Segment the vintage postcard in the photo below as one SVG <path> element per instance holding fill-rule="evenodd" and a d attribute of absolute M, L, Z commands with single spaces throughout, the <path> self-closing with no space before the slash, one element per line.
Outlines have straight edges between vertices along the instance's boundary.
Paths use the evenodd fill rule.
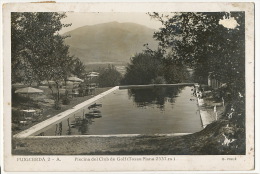
<path fill-rule="evenodd" d="M 57 3 L 7 3 L 3 5 L 4 75 L 4 170 L 13 172 L 60 171 L 78 172 L 109 171 L 248 171 L 255 170 L 254 94 L 254 3 L 136 3 L 89 3 Z"/>

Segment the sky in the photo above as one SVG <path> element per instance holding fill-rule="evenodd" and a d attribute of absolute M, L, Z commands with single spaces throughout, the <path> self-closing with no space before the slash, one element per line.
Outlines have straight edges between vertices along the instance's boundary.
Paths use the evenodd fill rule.
<path fill-rule="evenodd" d="M 148 27 L 154 29 L 158 29 L 162 26 L 161 22 L 154 20 L 156 19 L 151 19 L 149 15 L 145 13 L 133 13 L 119 12 L 115 13 L 111 12 L 101 13 L 87 13 L 71 12 L 67 12 L 67 18 L 63 19 L 62 18 L 62 23 L 67 24 L 67 23 L 71 23 L 73 24 L 69 27 L 64 28 L 58 33 L 62 34 L 71 30 L 87 25 L 93 25 L 103 23 L 113 22 L 116 21 L 120 23 L 129 22 L 140 24 Z"/>
<path fill-rule="evenodd" d="M 114 12 L 104 12 L 100 13 L 94 12 L 85 13 L 77 12 L 68 12 L 66 13 L 67 17 L 64 19 L 62 19 L 62 23 L 67 24 L 69 23 L 73 24 L 69 27 L 65 27 L 58 33 L 62 34 L 64 33 L 75 29 L 86 25 L 93 25 L 103 23 L 113 22 L 116 21 L 120 23 L 128 22 L 140 24 L 148 27 L 154 29 L 158 30 L 161 26 L 162 28 L 161 22 L 151 18 L 148 14 L 144 13 L 140 13 Z M 237 24 L 234 18 L 229 18 L 231 19 L 224 19 L 219 22 L 219 24 L 220 24 L 227 28 L 234 29 L 237 25 Z"/>

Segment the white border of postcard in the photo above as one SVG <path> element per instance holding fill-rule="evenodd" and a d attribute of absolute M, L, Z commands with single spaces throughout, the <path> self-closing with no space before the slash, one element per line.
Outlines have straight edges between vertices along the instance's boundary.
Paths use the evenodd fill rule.
<path fill-rule="evenodd" d="M 41 171 L 68 171 L 72 172 L 101 171 L 169 171 L 203 171 L 207 170 L 214 171 L 254 171 L 254 80 L 254 3 L 229 3 L 225 2 L 213 3 L 162 3 L 138 3 L 134 2 L 128 3 L 112 3 L 108 2 L 104 3 L 97 3 L 11 3 L 3 5 L 3 20 L 4 24 L 3 35 L 4 42 L 3 47 L 4 58 L 3 62 L 4 68 L 3 78 L 4 86 L 4 100 L 3 104 L 4 112 L 4 159 L 5 171 L 28 171 L 32 172 Z M 11 153 L 11 72 L 11 56 L 10 37 L 11 33 L 10 20 L 10 12 L 55 12 L 53 11 L 62 12 L 68 11 L 81 12 L 168 12 L 178 12 L 191 11 L 195 12 L 202 11 L 214 12 L 221 11 L 245 11 L 246 21 L 246 107 L 246 155 L 240 155 L 236 156 L 230 155 L 201 155 L 197 156 L 193 155 L 188 156 L 180 155 L 169 155 L 175 158 L 175 161 L 168 162 L 166 161 L 132 161 L 128 162 L 112 161 L 101 161 L 79 162 L 74 161 L 76 156 L 43 156 L 46 158 L 50 157 L 56 159 L 57 157 L 62 161 L 37 161 L 39 162 L 27 161 L 21 162 L 16 160 L 24 156 L 13 156 Z M 222 158 L 229 158 L 234 156 L 237 160 L 223 161 Z M 96 156 L 84 156 L 87 158 L 98 157 Z M 117 158 L 117 156 L 102 156 L 110 158 L 110 157 Z M 43 157 L 41 156 L 32 156 L 34 157 Z M 31 156 L 26 156 L 27 158 Z"/>

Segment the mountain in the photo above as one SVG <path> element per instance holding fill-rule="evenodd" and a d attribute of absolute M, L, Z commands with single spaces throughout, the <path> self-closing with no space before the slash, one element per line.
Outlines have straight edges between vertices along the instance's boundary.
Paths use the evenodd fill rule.
<path fill-rule="evenodd" d="M 154 29 L 151 29 L 145 26 L 133 23 L 126 23 L 110 22 L 94 25 L 89 25 L 78 28 L 68 32 L 62 35 L 69 35 L 71 36 L 65 39 L 65 43 L 70 46 L 70 54 L 80 58 L 83 62 L 87 64 L 95 62 L 99 63 L 104 62 L 129 62 L 130 57 L 137 53 L 141 52 L 145 48 L 142 46 L 148 42 L 150 49 L 156 49 L 158 43 L 153 38 Z"/>

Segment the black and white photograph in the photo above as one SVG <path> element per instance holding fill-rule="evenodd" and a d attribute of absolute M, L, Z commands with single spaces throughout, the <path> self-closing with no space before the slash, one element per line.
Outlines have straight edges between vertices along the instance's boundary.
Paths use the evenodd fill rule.
<path fill-rule="evenodd" d="M 5 67 L 9 69 L 9 87 L 4 94 L 11 96 L 7 99 L 9 111 L 5 113 L 8 118 L 4 123 L 9 125 L 8 139 L 10 156 L 20 165 L 27 161 L 58 161 L 65 157 L 73 157 L 73 162 L 100 162 L 115 160 L 121 165 L 131 162 L 165 161 L 169 163 L 178 160 L 178 156 L 216 157 L 221 161 L 236 161 L 238 157 L 251 157 L 247 169 L 253 167 L 254 141 L 253 82 L 254 56 L 248 45 L 253 43 L 253 30 L 247 30 L 248 25 L 253 27 L 253 22 L 247 21 L 246 15 L 253 14 L 253 4 L 247 3 L 243 5 L 232 3 L 232 7 L 242 7 L 234 10 L 195 10 L 159 10 L 130 11 L 64 10 L 10 10 L 8 19 L 10 30 L 9 58 Z M 41 5 L 35 4 L 39 9 Z"/>

